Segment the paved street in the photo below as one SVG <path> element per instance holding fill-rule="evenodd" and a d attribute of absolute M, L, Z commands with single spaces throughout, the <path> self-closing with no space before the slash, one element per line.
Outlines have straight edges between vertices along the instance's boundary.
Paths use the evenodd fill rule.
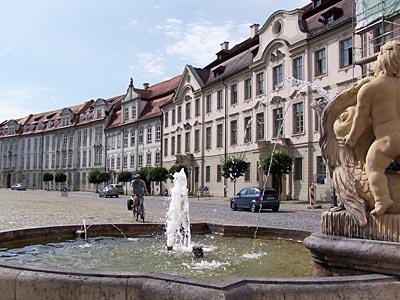
<path fill-rule="evenodd" d="M 121 196 L 117 198 L 99 198 L 97 194 L 86 192 L 69 192 L 67 197 L 61 197 L 61 191 L 45 191 L 41 190 L 13 191 L 9 189 L 0 189 L 0 230 L 23 228 L 41 226 L 76 224 L 82 224 L 84 218 L 87 225 L 98 223 L 135 223 L 131 211 L 127 211 L 126 204 L 127 196 Z M 253 225 L 266 227 L 295 229 L 306 231 L 320 231 L 320 217 L 322 209 L 308 209 L 308 204 L 304 203 L 287 201 L 282 203 L 279 212 L 265 211 L 256 214 L 246 211 L 231 211 L 228 199 L 203 197 L 205 198 L 190 198 L 190 214 L 191 222 L 208 222 L 221 224 L 244 225 Z M 166 197 L 152 196 L 147 196 L 145 201 L 146 215 L 146 222 L 153 222 L 164 223 L 169 201 Z M 323 209 L 328 208 L 330 204 L 324 203 Z"/>

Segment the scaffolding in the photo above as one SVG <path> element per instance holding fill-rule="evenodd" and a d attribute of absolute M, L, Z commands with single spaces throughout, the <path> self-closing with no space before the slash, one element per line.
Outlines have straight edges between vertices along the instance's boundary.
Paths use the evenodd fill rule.
<path fill-rule="evenodd" d="M 390 40 L 396 39 L 400 37 L 400 0 L 355 0 L 353 3 L 353 35 L 354 46 L 353 48 L 354 66 L 361 66 L 362 77 L 373 75 L 373 66 L 372 62 L 375 61 L 382 45 Z"/>

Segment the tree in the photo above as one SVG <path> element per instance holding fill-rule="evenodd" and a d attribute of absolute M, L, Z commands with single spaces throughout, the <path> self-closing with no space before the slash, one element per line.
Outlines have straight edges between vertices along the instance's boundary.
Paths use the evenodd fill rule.
<path fill-rule="evenodd" d="M 127 171 L 123 171 L 119 173 L 118 172 L 117 181 L 120 182 L 124 182 L 125 184 L 125 189 L 127 195 L 127 182 L 130 182 L 132 179 L 132 172 Z"/>
<path fill-rule="evenodd" d="M 160 195 L 162 195 L 161 184 L 161 182 L 166 180 L 168 177 L 169 172 L 168 171 L 166 168 L 162 167 L 156 167 L 152 169 L 151 176 L 151 180 L 154 181 L 159 182 L 160 190 Z"/>
<path fill-rule="evenodd" d="M 232 157 L 223 162 L 222 167 L 222 175 L 223 177 L 232 179 L 234 183 L 234 194 L 236 194 L 236 179 L 244 175 L 248 167 L 247 163 L 243 157 L 239 156 L 240 157 Z"/>
<path fill-rule="evenodd" d="M 49 186 L 49 182 L 52 181 L 53 181 L 54 177 L 52 173 L 49 173 L 47 172 L 43 174 L 42 180 L 45 182 L 47 182 L 47 190 L 50 190 Z"/>
<path fill-rule="evenodd" d="M 67 178 L 66 174 L 61 171 L 57 171 L 55 174 L 54 179 L 56 183 L 65 183 L 67 179 Z"/>
<path fill-rule="evenodd" d="M 186 175 L 188 178 L 189 171 L 188 167 L 186 165 L 182 164 L 176 164 L 172 165 L 168 171 L 169 171 L 169 177 L 172 181 L 173 179 L 173 174 L 177 172 L 180 172 L 182 168 L 183 168 Z"/>
<path fill-rule="evenodd" d="M 99 177 L 100 184 L 101 183 L 110 181 L 111 177 L 111 174 L 107 172 L 100 172 Z"/>
<path fill-rule="evenodd" d="M 269 173 L 274 176 L 278 179 L 278 195 L 281 195 L 282 187 L 282 176 L 291 172 L 293 160 L 291 156 L 288 152 L 280 151 L 276 151 L 275 153 L 269 152 L 266 156 L 261 162 L 261 166 L 267 176 Z"/>
<path fill-rule="evenodd" d="M 89 183 L 94 184 L 96 184 L 96 193 L 98 193 L 98 184 L 103 182 L 101 177 L 100 179 L 100 175 L 102 173 L 98 170 L 91 170 L 88 175 L 88 179 Z"/>

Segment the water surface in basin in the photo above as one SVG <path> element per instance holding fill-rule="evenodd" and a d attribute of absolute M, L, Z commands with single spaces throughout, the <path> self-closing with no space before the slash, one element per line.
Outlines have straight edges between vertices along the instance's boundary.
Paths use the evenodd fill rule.
<path fill-rule="evenodd" d="M 166 251 L 165 237 L 144 237 L 126 238 L 104 237 L 71 240 L 41 245 L 32 245 L 19 248 L 5 249 L 0 249 L 0 261 L 5 261 L 19 263 L 24 265 L 78 270 L 140 272 L 158 272 L 176 275 L 184 277 L 206 280 L 217 280 L 232 276 L 255 277 L 304 277 L 312 275 L 311 259 L 307 250 L 301 243 L 284 240 L 258 238 L 260 239 L 227 237 L 216 235 L 198 235 L 192 237 L 192 245 L 202 246 L 204 251 L 204 258 L 196 258 L 187 250 Z"/>

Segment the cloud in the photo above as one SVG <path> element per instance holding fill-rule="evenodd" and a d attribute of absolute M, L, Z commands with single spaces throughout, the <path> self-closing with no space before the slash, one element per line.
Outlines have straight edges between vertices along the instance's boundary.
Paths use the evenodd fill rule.
<path fill-rule="evenodd" d="M 137 19 L 133 19 L 128 22 L 128 27 L 131 28 L 137 28 L 139 26 L 139 22 L 141 22 Z"/>
<path fill-rule="evenodd" d="M 4 48 L 5 49 L 0 49 L 0 58 L 4 56 L 8 53 L 13 51 L 16 47 L 17 45 L 15 41 L 13 44 L 9 46 Z"/>
<path fill-rule="evenodd" d="M 139 65 L 138 66 L 132 65 L 129 66 L 129 68 L 140 72 L 140 73 L 144 73 L 150 76 L 150 78 L 161 78 L 165 77 L 166 73 L 166 69 L 164 65 L 163 64 L 164 60 L 160 54 L 156 52 L 153 52 L 149 51 L 151 52 L 146 52 L 140 53 L 136 55 L 137 61 Z"/>
<path fill-rule="evenodd" d="M 54 88 L 47 86 L 35 86 L 31 87 L 20 88 L 14 89 L 0 88 L 0 105 L 3 107 L 0 111 L 0 122 L 6 120 L 22 118 L 29 114 L 47 110 L 41 105 L 46 105 L 46 99 L 55 103 L 55 99 L 51 99 L 50 93 L 54 94 Z"/>
<path fill-rule="evenodd" d="M 168 55 L 178 55 L 183 59 L 188 61 L 192 64 L 203 65 L 207 64 L 213 60 L 215 53 L 220 50 L 220 44 L 225 41 L 229 41 L 231 47 L 237 43 L 245 39 L 247 34 L 250 35 L 249 24 L 242 24 L 238 25 L 231 21 L 227 21 L 221 24 L 216 24 L 206 21 L 191 22 L 186 24 L 180 20 L 170 18 L 166 20 L 164 25 L 156 27 L 157 29 L 162 31 L 169 40 L 166 46 L 166 51 Z M 243 31 L 246 26 L 247 28 L 247 32 Z"/>

